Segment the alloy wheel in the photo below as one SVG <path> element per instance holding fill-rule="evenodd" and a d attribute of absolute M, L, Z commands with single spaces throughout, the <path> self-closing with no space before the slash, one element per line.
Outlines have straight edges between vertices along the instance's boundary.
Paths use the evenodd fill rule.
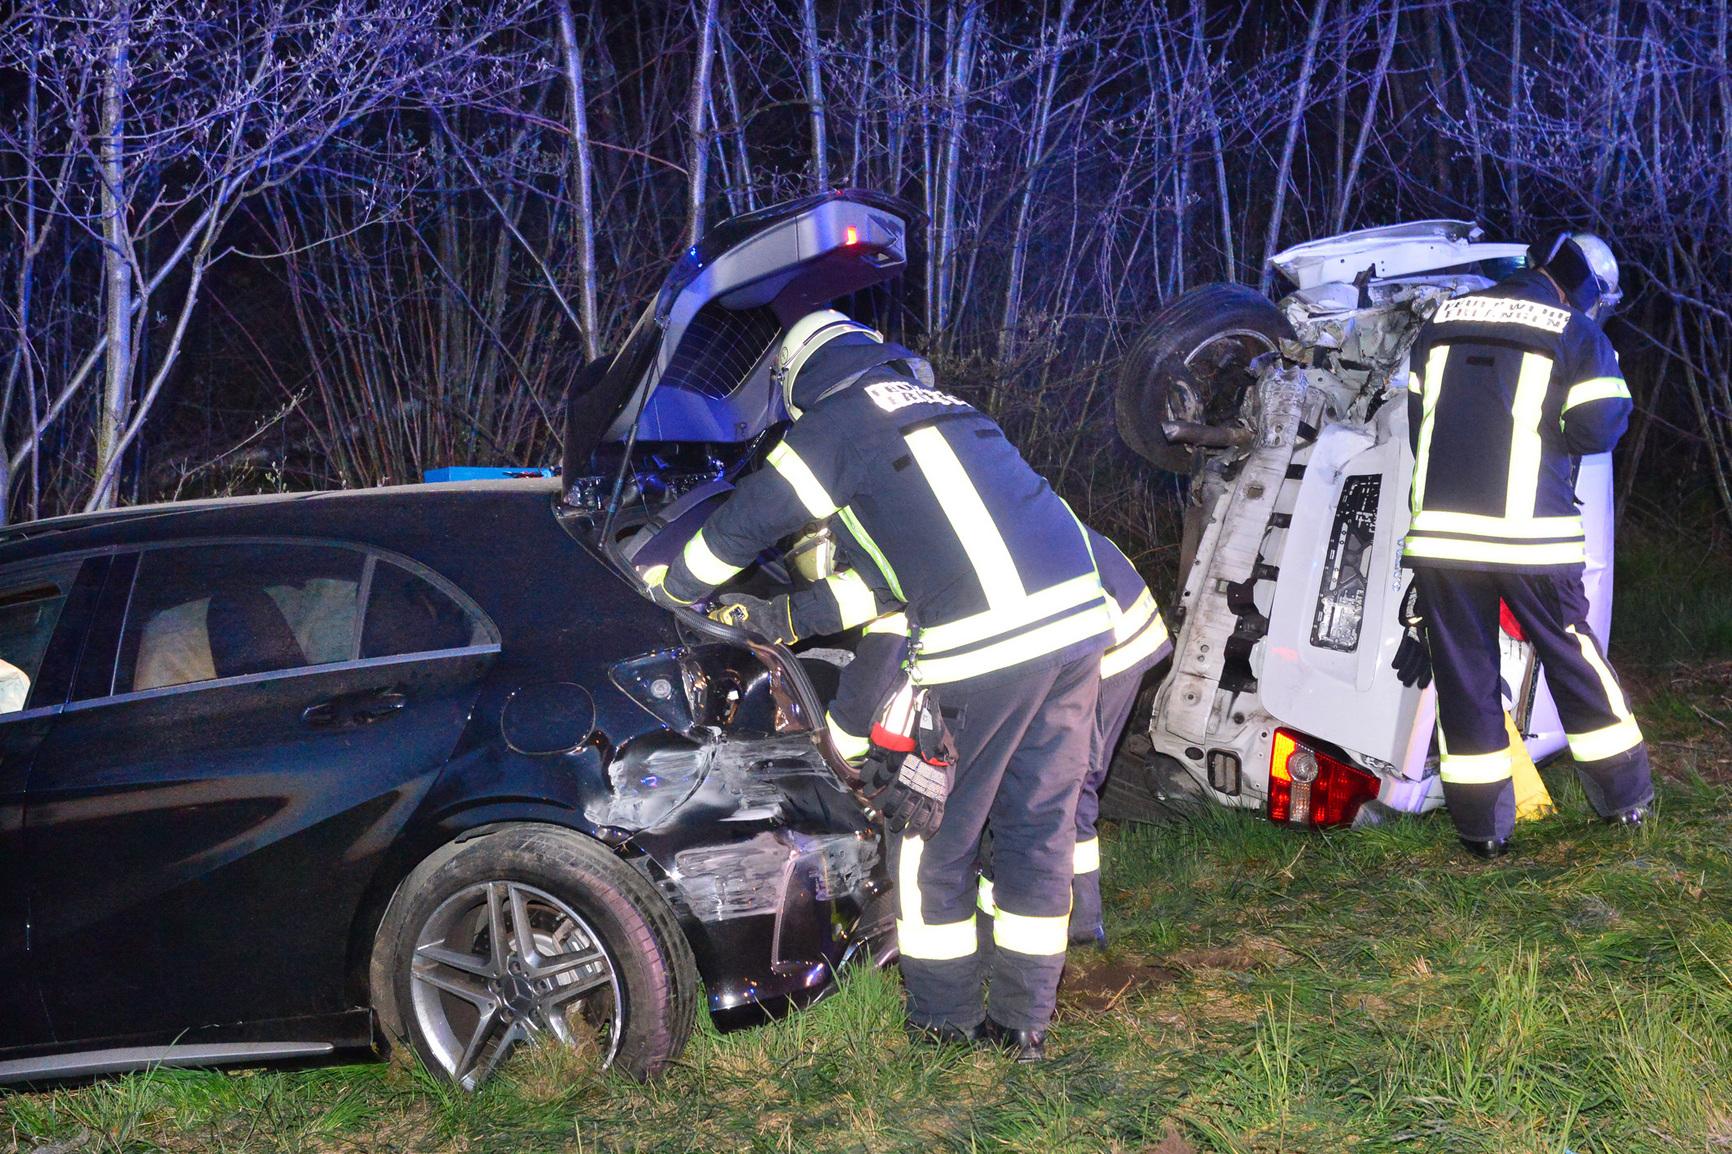
<path fill-rule="evenodd" d="M 604 1066 L 612 1062 L 622 1034 L 623 1005 L 617 968 L 592 927 L 565 902 L 541 889 L 514 881 L 496 880 L 470 885 L 441 903 L 420 928 L 411 965 L 411 996 L 417 1023 L 433 1054 L 451 1079 L 470 1091 L 480 1086 L 520 1043 L 546 1036 L 573 1048 L 592 1038 Z"/>

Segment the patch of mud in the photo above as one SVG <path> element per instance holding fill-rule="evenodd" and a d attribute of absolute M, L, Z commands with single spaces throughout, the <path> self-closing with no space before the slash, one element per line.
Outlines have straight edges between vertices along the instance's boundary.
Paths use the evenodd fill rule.
<path fill-rule="evenodd" d="M 1172 1123 L 1168 1122 L 1161 1140 L 1153 1145 L 1143 1148 L 1142 1154 L 1196 1154 L 1196 1148 L 1186 1140 Z"/>
<path fill-rule="evenodd" d="M 1295 956 L 1279 943 L 1267 938 L 1249 937 L 1226 946 L 1185 949 L 1170 955 L 1171 961 L 1185 970 L 1222 970 L 1237 973 L 1247 973 L 1271 969 L 1291 961 Z"/>
<path fill-rule="evenodd" d="M 1181 971 L 1170 967 L 1127 958 L 1108 958 L 1090 959 L 1079 964 L 1074 958 L 1066 967 L 1059 991 L 1059 1002 L 1068 1010 L 1086 1013 L 1101 1013 L 1112 1009 L 1139 993 L 1173 985 L 1182 977 Z"/>

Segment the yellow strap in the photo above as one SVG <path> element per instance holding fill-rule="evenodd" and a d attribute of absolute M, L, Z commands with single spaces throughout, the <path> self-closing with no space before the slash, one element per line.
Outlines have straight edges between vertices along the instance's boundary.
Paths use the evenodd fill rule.
<path fill-rule="evenodd" d="M 1571 387 L 1568 391 L 1562 409 L 1564 413 L 1579 405 L 1603 399 L 1630 399 L 1631 397 L 1626 381 L 1620 377 L 1597 377 L 1585 380 Z"/>
<path fill-rule="evenodd" d="M 1075 842 L 1073 873 L 1080 875 L 1098 871 L 1101 863 L 1099 843 L 1097 836 Z"/>
<path fill-rule="evenodd" d="M 741 572 L 743 567 L 731 564 L 715 554 L 704 539 L 703 532 L 701 528 L 687 543 L 682 554 L 685 565 L 696 579 L 707 586 L 714 587 L 725 583 Z"/>
<path fill-rule="evenodd" d="M 1430 451 L 1435 421 L 1435 413 L 1440 395 L 1450 350 L 1450 345 L 1442 344 L 1430 349 L 1425 369 L 1421 424 L 1415 456 L 1416 461 L 1410 499 L 1411 508 L 1416 514 L 1423 506 L 1423 496 L 1430 465 Z"/>
<path fill-rule="evenodd" d="M 842 628 L 847 629 L 864 624 L 880 616 L 881 611 L 873 591 L 857 571 L 848 570 L 827 578 L 824 584 L 836 601 Z"/>
<path fill-rule="evenodd" d="M 1000 907 L 996 909 L 993 927 L 994 942 L 999 948 L 1030 956 L 1061 956 L 1067 951 L 1069 914 L 1053 916 L 1032 916 L 1013 913 Z"/>
<path fill-rule="evenodd" d="M 994 608 L 948 623 L 922 628 L 920 638 L 922 650 L 927 653 L 941 653 L 991 638 L 1034 623 L 1103 596 L 1097 574 L 1090 573 L 1058 583 L 1023 597 L 1017 604 Z"/>
<path fill-rule="evenodd" d="M 865 625 L 864 632 L 868 634 L 887 634 L 906 636 L 910 630 L 907 615 L 901 611 L 881 616 Z"/>
<path fill-rule="evenodd" d="M 1169 641 L 1170 635 L 1162 619 L 1157 615 L 1150 619 L 1142 633 L 1130 640 L 1108 649 L 1103 655 L 1101 661 L 1101 676 L 1103 680 L 1124 672 L 1154 654 Z"/>
<path fill-rule="evenodd" d="M 1082 612 L 975 651 L 951 657 L 930 657 L 917 652 L 912 673 L 915 680 L 923 684 L 942 684 L 985 675 L 1056 651 L 1068 645 L 1094 637 L 1110 630 L 1110 619 L 1103 601 Z"/>
<path fill-rule="evenodd" d="M 870 740 L 866 737 L 853 734 L 838 723 L 831 712 L 826 711 L 825 719 L 827 731 L 834 746 L 839 754 L 850 763 L 858 762 L 866 757 L 870 750 Z"/>
<path fill-rule="evenodd" d="M 797 453 L 783 440 L 768 455 L 766 460 L 790 486 L 811 515 L 817 519 L 825 518 L 836 512 L 838 507 L 817 477 Z"/>
<path fill-rule="evenodd" d="M 1583 522 L 1579 516 L 1506 517 L 1437 510 L 1422 510 L 1413 517 L 1409 531 L 1417 533 L 1467 534 L 1489 537 L 1537 539 L 1579 537 L 1583 535 Z"/>
<path fill-rule="evenodd" d="M 1544 354 L 1529 352 L 1523 355 L 1511 411 L 1513 426 L 1507 473 L 1505 517 L 1512 522 L 1525 521 L 1534 518 L 1543 450 L 1539 430 L 1542 412 L 1553 372 L 1553 360 Z"/>
<path fill-rule="evenodd" d="M 1642 743 L 1643 737 L 1638 724 L 1634 718 L 1625 718 L 1601 729 L 1582 734 L 1566 733 L 1566 740 L 1572 756 L 1577 762 L 1593 762 L 1610 758 L 1629 751 Z"/>
<path fill-rule="evenodd" d="M 1469 784 L 1482 784 L 1499 782 L 1511 778 L 1512 760 L 1510 749 L 1506 748 L 1497 752 L 1474 755 L 1456 755 L 1445 752 L 1440 755 L 1440 777 L 1446 783 Z"/>
<path fill-rule="evenodd" d="M 1564 565 L 1584 562 L 1586 557 L 1585 544 L 1580 540 L 1550 543 L 1489 542 L 1413 536 L 1406 538 L 1404 549 L 1406 556 L 1508 565 Z"/>
<path fill-rule="evenodd" d="M 1018 606 L 1026 594 L 1009 549 L 966 470 L 938 428 L 929 425 L 906 435 L 904 439 L 964 550 L 991 608 Z"/>
<path fill-rule="evenodd" d="M 965 920 L 950 923 L 928 924 L 922 916 L 918 874 L 924 843 L 920 837 L 908 836 L 902 839 L 897 884 L 900 917 L 896 921 L 899 951 L 904 957 L 920 960 L 953 960 L 971 956 L 977 951 L 977 941 L 973 913 Z"/>

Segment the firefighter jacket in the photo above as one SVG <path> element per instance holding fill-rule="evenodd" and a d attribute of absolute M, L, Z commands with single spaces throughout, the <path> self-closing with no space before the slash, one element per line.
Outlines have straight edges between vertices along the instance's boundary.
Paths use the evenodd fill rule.
<path fill-rule="evenodd" d="M 854 629 L 901 610 L 903 606 L 869 556 L 844 525 L 837 524 L 835 531 L 837 542 L 837 570 L 820 581 L 781 596 L 787 600 L 786 617 L 799 638 L 829 636 Z"/>
<path fill-rule="evenodd" d="M 929 370 L 908 351 L 884 345 L 883 364 L 864 370 L 851 363 L 854 380 L 805 409 L 767 459 L 768 467 L 747 476 L 669 567 L 663 586 L 675 599 L 689 600 L 732 578 L 765 547 L 812 521 L 836 516 L 869 557 L 895 598 L 905 604 L 912 633 L 910 671 L 922 683 L 935 684 L 974 678 L 1034 662 L 1054 664 L 1101 652 L 1110 641 L 1112 621 L 1082 526 L 1048 484 L 1025 463 L 994 422 L 959 399 L 930 386 Z M 803 369 L 801 379 L 826 372 L 823 351 Z"/>
<path fill-rule="evenodd" d="M 1109 538 L 1089 529 L 1091 547 L 1109 603 L 1113 626 L 1113 640 L 1101 659 L 1101 676 L 1103 680 L 1123 675 L 1139 677 L 1160 662 L 1172 649 L 1170 638 L 1154 597 L 1130 561 Z"/>
<path fill-rule="evenodd" d="M 1403 547 L 1406 565 L 1541 573 L 1584 563 L 1585 536 L 1574 494 L 1574 471 L 1579 456 L 1610 451 L 1624 431 L 1633 403 L 1609 341 L 1594 321 L 1566 304 L 1544 273 L 1524 270 L 1493 288 L 1446 301 L 1419 333 L 1410 355 L 1408 398 L 1410 436 L 1416 464 L 1411 489 L 1412 521 Z"/>

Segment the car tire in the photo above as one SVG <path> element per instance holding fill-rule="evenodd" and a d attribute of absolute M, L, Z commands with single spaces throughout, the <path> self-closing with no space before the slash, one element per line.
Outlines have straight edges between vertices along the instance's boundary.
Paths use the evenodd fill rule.
<path fill-rule="evenodd" d="M 1184 293 L 1154 316 L 1132 344 L 1123 361 L 1115 399 L 1116 421 L 1121 437 L 1140 455 L 1160 469 L 1182 474 L 1192 472 L 1196 454 L 1191 445 L 1170 442 L 1162 428 L 1163 421 L 1178 419 L 1221 427 L 1233 424 L 1246 391 L 1255 380 L 1250 365 L 1255 356 L 1275 349 L 1280 340 L 1294 336 L 1290 324 L 1271 301 L 1251 288 L 1235 284 L 1212 284 Z"/>
<path fill-rule="evenodd" d="M 693 954 L 669 904 L 638 871 L 586 836 L 557 827 L 525 823 L 448 844 L 419 864 L 398 887 L 376 935 L 370 974 L 373 1006 L 390 1041 L 408 1046 L 434 1075 L 467 1089 L 477 1089 L 521 1041 L 548 1037 L 575 1047 L 592 1042 L 602 1061 L 640 1080 L 654 1079 L 679 1055 L 693 1030 L 699 981 Z"/>

